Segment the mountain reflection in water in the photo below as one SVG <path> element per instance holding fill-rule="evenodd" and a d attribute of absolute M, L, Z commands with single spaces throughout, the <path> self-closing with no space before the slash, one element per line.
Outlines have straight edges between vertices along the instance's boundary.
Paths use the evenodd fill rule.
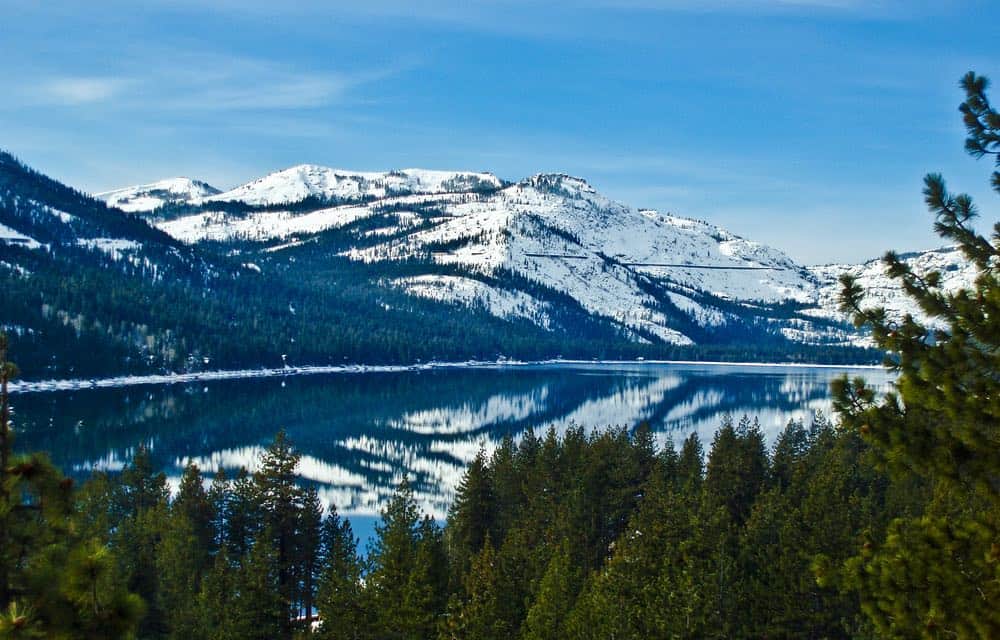
<path fill-rule="evenodd" d="M 407 474 L 425 511 L 443 518 L 465 466 L 481 448 L 491 451 L 505 434 L 517 436 L 532 428 L 541 436 L 550 426 L 561 432 L 574 423 L 591 429 L 613 425 L 632 428 L 645 420 L 656 430 L 661 444 L 676 442 L 696 430 L 707 446 L 724 415 L 757 417 L 770 442 L 790 419 L 810 421 L 817 410 L 830 413 L 829 384 L 838 375 L 860 375 L 884 390 L 892 378 L 883 371 L 793 367 L 759 367 L 732 365 L 560 365 L 531 367 L 311 376 L 22 394 L 13 396 L 18 450 L 46 450 L 67 473 L 83 479 L 94 469 L 114 471 L 123 467 L 140 443 L 150 447 L 154 462 L 176 484 L 185 464 L 192 459 L 209 475 L 221 467 L 232 473 L 243 465 L 250 469 L 278 429 L 284 428 L 302 455 L 299 471 L 302 482 L 316 485 L 324 502 L 333 502 L 343 514 L 368 516 L 377 514 L 403 475 Z"/>

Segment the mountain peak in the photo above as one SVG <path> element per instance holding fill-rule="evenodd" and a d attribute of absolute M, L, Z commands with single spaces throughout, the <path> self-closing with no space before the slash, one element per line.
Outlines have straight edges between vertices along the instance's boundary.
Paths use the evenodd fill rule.
<path fill-rule="evenodd" d="M 308 197 L 332 199 L 349 199 L 380 198 L 393 195 L 451 193 L 501 188 L 502 182 L 492 173 L 414 169 L 395 170 L 384 172 L 366 172 L 338 169 L 312 164 L 300 164 L 269 174 L 206 200 L 236 200 L 251 204 L 278 204 L 296 202 Z"/>
<path fill-rule="evenodd" d="M 567 191 L 575 194 L 579 193 L 596 194 L 597 191 L 586 179 L 579 177 L 563 173 L 538 173 L 522 181 L 521 183 L 543 191 Z"/>
<path fill-rule="evenodd" d="M 149 211 L 168 203 L 193 201 L 212 196 L 221 191 L 203 181 L 186 177 L 176 177 L 141 185 L 137 185 L 94 194 L 95 198 L 105 201 L 108 205 L 130 212 Z"/>

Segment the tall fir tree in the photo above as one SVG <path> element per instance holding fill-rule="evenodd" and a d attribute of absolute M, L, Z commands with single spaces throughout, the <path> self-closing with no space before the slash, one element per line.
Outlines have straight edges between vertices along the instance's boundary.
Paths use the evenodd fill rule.
<path fill-rule="evenodd" d="M 452 586 L 457 589 L 461 583 L 461 578 L 468 570 L 472 560 L 479 552 L 486 539 L 494 529 L 493 517 L 496 512 L 493 483 L 488 470 L 485 451 L 480 449 L 468 466 L 456 490 L 455 497 L 449 511 L 447 537 L 449 553 L 452 563 Z"/>
<path fill-rule="evenodd" d="M 141 445 L 113 488 L 112 507 L 116 525 L 113 529 L 110 542 L 118 559 L 121 573 L 129 590 L 139 595 L 146 604 L 146 613 L 141 622 L 139 630 L 140 636 L 157 638 L 165 636 L 170 628 L 160 595 L 162 577 L 157 564 L 158 548 L 168 519 L 169 491 L 165 475 L 154 470 L 150 449 Z"/>
<path fill-rule="evenodd" d="M 318 587 L 317 606 L 320 623 L 319 636 L 325 640 L 359 640 L 370 637 L 371 615 L 362 592 L 362 562 L 357 553 L 357 542 L 350 523 L 339 516 L 335 506 L 331 505 L 327 516 L 322 525 L 323 562 Z"/>
<path fill-rule="evenodd" d="M 286 597 L 281 588 L 279 573 L 280 564 L 277 550 L 270 542 L 275 539 L 275 534 L 265 529 L 262 538 L 254 544 L 243 564 L 235 574 L 232 584 L 235 595 L 230 604 L 231 615 L 227 616 L 227 621 L 234 637 L 250 640 L 271 640 L 284 637 L 290 633 L 289 606 Z"/>
<path fill-rule="evenodd" d="M 442 638 L 449 640 L 506 640 L 511 637 L 512 631 L 504 617 L 500 603 L 510 595 L 502 590 L 499 574 L 498 558 L 488 535 L 479 552 L 472 560 L 469 570 L 463 576 L 462 590 L 454 595 L 449 604 L 441 633 Z"/>
<path fill-rule="evenodd" d="M 522 634 L 523 640 L 544 640 L 566 637 L 569 615 L 581 587 L 580 581 L 579 568 L 573 564 L 568 543 L 564 542 L 558 545 L 550 560 L 541 581 L 534 601 L 527 613 Z"/>
<path fill-rule="evenodd" d="M 365 578 L 365 590 L 374 614 L 374 630 L 376 635 L 386 638 L 412 638 L 419 632 L 423 613 L 409 608 L 408 591 L 417 556 L 419 513 L 409 481 L 404 478 L 382 512 L 380 521 L 375 528 L 376 537 L 369 551 L 370 569 Z"/>
<path fill-rule="evenodd" d="M 972 225 L 977 212 L 971 196 L 949 192 L 940 174 L 925 177 L 924 199 L 936 219 L 935 230 L 945 240 L 956 245 L 977 272 L 971 288 L 946 293 L 939 272 L 917 273 L 892 251 L 884 257 L 886 269 L 929 321 L 907 315 L 896 323 L 883 308 L 867 308 L 862 287 L 850 277 L 843 278 L 842 307 L 854 316 L 856 325 L 868 327 L 876 344 L 888 353 L 887 364 L 898 374 L 893 391 L 881 399 L 860 380 L 839 382 L 836 389 L 837 407 L 847 425 L 867 439 L 898 480 L 917 475 L 932 483 L 935 496 L 922 515 L 895 519 L 885 535 L 869 540 L 844 569 L 843 584 L 861 595 L 864 609 L 881 634 L 892 637 L 959 638 L 1000 637 L 1000 458 L 1000 265 L 1000 223 L 996 224 L 991 239 L 979 234 Z M 1000 115 L 987 99 L 988 80 L 971 72 L 961 79 L 966 98 L 960 108 L 968 133 L 965 149 L 975 157 L 995 156 L 1000 167 Z M 993 189 L 1000 193 L 1000 171 L 992 172 Z"/>
<path fill-rule="evenodd" d="M 299 529 L 303 507 L 303 490 L 297 485 L 296 470 L 300 457 L 282 429 L 276 435 L 274 440 L 261 456 L 259 469 L 254 473 L 253 478 L 258 503 L 263 517 L 264 531 L 270 537 L 258 538 L 256 545 L 265 544 L 274 549 L 273 560 L 278 592 L 282 600 L 285 612 L 281 620 L 280 638 L 292 638 L 301 590 L 298 561 L 301 557 Z"/>
<path fill-rule="evenodd" d="M 322 553 L 323 541 L 322 525 L 323 521 L 323 509 L 316 487 L 308 487 L 304 492 L 298 528 L 298 562 L 301 593 L 301 613 L 299 617 L 306 625 L 310 625 L 315 615 L 315 605 L 319 578 L 321 573 L 323 557 Z"/>

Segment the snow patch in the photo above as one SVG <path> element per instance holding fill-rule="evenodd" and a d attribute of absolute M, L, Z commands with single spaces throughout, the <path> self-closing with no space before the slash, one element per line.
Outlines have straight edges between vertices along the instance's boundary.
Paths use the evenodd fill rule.
<path fill-rule="evenodd" d="M 527 319 L 538 325 L 548 329 L 552 323 L 548 313 L 549 305 L 519 291 L 509 291 L 495 288 L 483 282 L 469 278 L 444 275 L 424 275 L 395 280 L 394 284 L 401 286 L 409 293 L 426 298 L 457 303 L 472 307 L 481 307 L 493 315 L 504 319 L 517 318 Z"/>

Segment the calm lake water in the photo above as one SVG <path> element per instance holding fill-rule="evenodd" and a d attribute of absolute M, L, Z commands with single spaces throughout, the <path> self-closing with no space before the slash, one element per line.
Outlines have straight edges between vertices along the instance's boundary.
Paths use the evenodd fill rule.
<path fill-rule="evenodd" d="M 322 375 L 15 394 L 12 399 L 19 450 L 46 450 L 65 472 L 82 479 L 96 469 L 120 470 L 141 442 L 151 449 L 155 463 L 176 483 L 186 462 L 193 459 L 208 475 L 220 468 L 235 472 L 241 465 L 250 468 L 278 429 L 283 427 L 303 455 L 299 471 L 303 482 L 317 485 L 324 500 L 363 524 L 376 515 L 404 473 L 409 476 L 425 511 L 443 518 L 465 466 L 482 446 L 490 451 L 506 433 L 517 435 L 532 427 L 540 434 L 552 426 L 561 431 L 574 423 L 590 428 L 650 422 L 662 443 L 678 442 L 696 430 L 707 446 L 724 415 L 757 417 L 771 442 L 790 418 L 810 422 L 816 411 L 830 412 L 829 386 L 832 379 L 846 373 L 884 388 L 891 376 L 879 370 L 723 365 L 636 365 L 547 365 L 490 369 L 466 369 Z"/>

